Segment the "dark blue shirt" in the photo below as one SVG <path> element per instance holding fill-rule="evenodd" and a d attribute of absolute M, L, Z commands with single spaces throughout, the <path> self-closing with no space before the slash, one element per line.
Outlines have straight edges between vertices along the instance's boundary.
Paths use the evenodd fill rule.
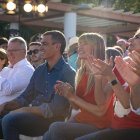
<path fill-rule="evenodd" d="M 61 80 L 61 81 L 70 83 L 74 88 L 75 75 L 75 71 L 67 64 L 63 58 L 62 56 L 59 60 L 50 71 L 48 70 L 47 63 L 45 63 L 38 67 L 35 71 L 26 90 L 16 99 L 14 100 L 16 101 L 22 106 L 27 106 L 31 104 L 34 106 L 38 106 L 46 102 L 49 107 L 49 111 L 50 109 L 53 114 L 53 116 L 66 115 L 68 115 L 67 114 L 69 110 L 69 105 L 70 107 L 68 100 L 63 97 L 56 94 L 55 95 L 54 86 L 55 85 L 57 80 Z M 23 81 L 18 81 L 21 82 Z"/>

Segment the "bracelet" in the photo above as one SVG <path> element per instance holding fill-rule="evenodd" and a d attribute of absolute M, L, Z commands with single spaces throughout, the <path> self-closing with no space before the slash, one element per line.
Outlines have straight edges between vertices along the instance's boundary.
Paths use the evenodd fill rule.
<path fill-rule="evenodd" d="M 115 79 L 110 82 L 112 86 L 116 86 L 114 85 L 118 84 L 118 81 Z"/>

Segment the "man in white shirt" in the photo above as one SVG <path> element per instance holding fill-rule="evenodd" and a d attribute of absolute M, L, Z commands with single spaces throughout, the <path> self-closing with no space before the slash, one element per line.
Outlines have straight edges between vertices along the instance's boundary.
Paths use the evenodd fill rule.
<path fill-rule="evenodd" d="M 7 54 L 9 62 L 10 63 L 9 66 L 4 68 L 0 73 L 0 104 L 2 104 L 9 101 L 14 99 L 22 93 L 26 88 L 34 71 L 34 69 L 32 65 L 28 62 L 26 58 L 27 52 L 27 45 L 25 40 L 21 37 L 13 37 L 15 38 L 11 38 L 8 43 Z"/>

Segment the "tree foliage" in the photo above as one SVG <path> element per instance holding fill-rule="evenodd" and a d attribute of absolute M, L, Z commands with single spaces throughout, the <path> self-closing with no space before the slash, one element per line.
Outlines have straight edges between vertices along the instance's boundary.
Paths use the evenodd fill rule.
<path fill-rule="evenodd" d="M 113 5 L 115 9 L 124 9 L 124 12 L 130 11 L 134 11 L 132 12 L 136 13 L 140 12 L 140 0 L 115 0 L 114 5 Z"/>
<path fill-rule="evenodd" d="M 62 0 L 62 2 L 67 3 L 75 4 L 82 3 L 92 3 L 94 7 L 95 6 L 100 6 L 109 7 L 113 7 L 115 11 L 116 10 L 122 9 L 125 11 L 123 12 L 132 11 L 134 13 L 139 13 L 140 11 L 140 0 Z"/>

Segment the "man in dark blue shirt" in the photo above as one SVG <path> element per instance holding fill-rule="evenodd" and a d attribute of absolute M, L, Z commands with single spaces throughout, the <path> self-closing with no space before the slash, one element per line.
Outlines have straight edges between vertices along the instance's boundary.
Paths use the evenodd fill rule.
<path fill-rule="evenodd" d="M 75 72 L 65 61 L 62 56 L 66 45 L 65 39 L 64 35 L 60 32 L 55 30 L 56 31 L 49 31 L 44 33 L 42 37 L 41 44 L 42 44 L 41 48 L 42 56 L 47 62 L 38 67 L 35 71 L 27 88 L 23 93 L 23 94 L 14 100 L 0 106 L 1 115 L 5 115 L 4 116 L 1 121 L 2 123 L 2 127 L 4 138 L 6 140 L 19 140 L 19 134 L 31 136 L 39 136 L 46 132 L 50 124 L 55 121 L 62 120 L 62 121 L 66 118 L 69 113 L 70 106 L 68 101 L 63 97 L 56 94 L 55 95 L 54 86 L 57 80 L 59 80 L 70 83 L 74 86 Z M 9 111 L 13 111 L 9 113 Z M 23 81 L 18 81 L 21 82 Z"/>

